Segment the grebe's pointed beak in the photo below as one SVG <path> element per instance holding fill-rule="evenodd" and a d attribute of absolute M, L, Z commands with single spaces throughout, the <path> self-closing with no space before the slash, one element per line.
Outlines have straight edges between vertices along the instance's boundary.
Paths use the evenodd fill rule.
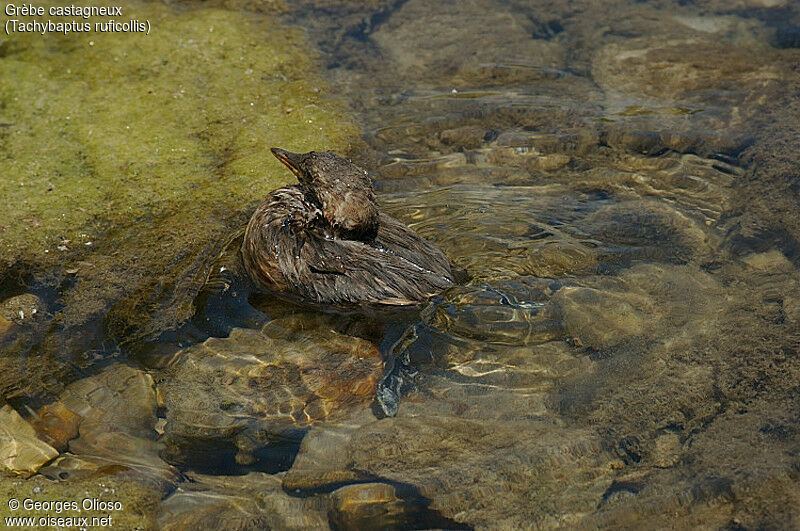
<path fill-rule="evenodd" d="M 300 164 L 305 154 L 299 154 L 287 151 L 279 148 L 273 147 L 271 150 L 275 157 L 290 169 L 294 175 L 300 178 L 302 174 L 300 167 Z"/>

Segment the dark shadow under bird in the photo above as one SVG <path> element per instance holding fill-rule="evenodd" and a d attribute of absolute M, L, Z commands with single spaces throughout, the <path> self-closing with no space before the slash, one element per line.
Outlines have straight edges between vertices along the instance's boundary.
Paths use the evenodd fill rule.
<path fill-rule="evenodd" d="M 453 285 L 454 279 L 449 261 L 439 249 L 396 219 L 379 212 L 371 179 L 366 171 L 344 158 L 328 152 L 293 153 L 272 147 L 273 154 L 299 179 L 299 184 L 274 190 L 261 203 L 249 221 L 241 248 L 244 266 L 257 287 L 264 291 L 287 295 L 311 302 L 336 304 L 363 303 L 403 306 L 417 304 Z"/>

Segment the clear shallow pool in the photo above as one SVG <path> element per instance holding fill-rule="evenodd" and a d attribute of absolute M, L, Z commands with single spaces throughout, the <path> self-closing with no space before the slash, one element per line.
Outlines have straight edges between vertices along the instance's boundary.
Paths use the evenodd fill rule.
<path fill-rule="evenodd" d="M 15 371 L 33 374 L 6 394 L 8 418 L 21 414 L 35 430 L 12 432 L 17 441 L 43 440 L 61 453 L 30 480 L 4 480 L 5 489 L 69 489 L 99 482 L 119 484 L 144 525 L 178 529 L 202 526 L 490 528 L 630 526 L 791 527 L 797 524 L 799 357 L 797 150 L 800 15 L 791 3 L 611 3 L 445 2 L 294 3 L 280 16 L 283 24 L 299 26 L 319 51 L 318 72 L 362 133 L 348 154 L 372 171 L 383 208 L 441 247 L 470 278 L 414 312 L 377 312 L 295 307 L 267 297 L 250 296 L 235 277 L 236 227 L 248 210 L 208 216 L 223 225 L 203 248 L 172 255 L 161 281 L 110 300 L 110 311 L 75 326 L 65 321 L 70 305 L 93 300 L 68 273 L 17 266 L 5 272 L 7 294 L 34 293 L 39 299 L 16 299 L 13 313 L 37 304 L 47 319 L 9 325 Z M 383 419 L 371 400 L 385 360 L 395 364 L 404 380 L 397 417 Z M 259 21 L 258 3 L 228 5 Z M 286 148 L 321 148 L 306 138 Z M 163 308 L 186 305 L 171 322 Z M 79 331 L 84 340 L 64 340 L 64 330 Z M 213 139 L 230 133 L 224 129 L 206 131 Z M 222 182 L 200 183 L 217 191 Z"/>

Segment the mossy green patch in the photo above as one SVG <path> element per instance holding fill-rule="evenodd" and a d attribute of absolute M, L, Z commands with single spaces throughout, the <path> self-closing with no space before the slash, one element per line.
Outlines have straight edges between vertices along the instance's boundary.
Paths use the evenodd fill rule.
<path fill-rule="evenodd" d="M 280 26 L 273 16 L 206 8 L 190 9 L 147 3 L 124 3 L 122 20 L 149 21 L 151 33 L 14 34 L 0 41 L 0 268 L 25 261 L 43 270 L 60 264 L 79 271 L 77 286 L 63 296 L 67 305 L 60 319 L 66 325 L 80 323 L 129 295 L 119 331 L 129 328 L 133 313 L 154 310 L 154 298 L 174 307 L 172 323 L 186 316 L 188 288 L 216 243 L 245 218 L 257 200 L 292 178 L 267 150 L 272 145 L 294 150 L 329 149 L 344 151 L 358 131 L 331 98 L 317 75 L 302 32 Z M 106 18 L 89 18 L 91 25 Z"/>
<path fill-rule="evenodd" d="M 4 123 L 0 153 L 4 177 L 0 182 L 3 258 L 6 262 L 27 254 L 43 258 L 43 250 L 53 253 L 61 239 L 84 243 L 80 235 L 90 220 L 101 219 L 123 224 L 137 218 L 171 213 L 201 216 L 210 209 L 238 209 L 255 195 L 287 179 L 265 148 L 275 144 L 298 148 L 342 148 L 354 131 L 347 121 L 322 103 L 324 86 L 311 75 L 312 64 L 302 47 L 305 43 L 297 31 L 281 28 L 268 18 L 214 10 L 177 10 L 158 5 L 128 4 L 123 12 L 132 18 L 151 21 L 152 33 L 79 33 L 66 35 L 13 34 L 4 45 L 5 55 L 0 62 L 0 122 Z"/>

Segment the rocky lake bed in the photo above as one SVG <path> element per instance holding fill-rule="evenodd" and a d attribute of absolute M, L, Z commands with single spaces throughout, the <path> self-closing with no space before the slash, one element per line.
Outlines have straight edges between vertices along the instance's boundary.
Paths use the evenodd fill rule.
<path fill-rule="evenodd" d="M 68 35 L 0 36 L 0 489 L 0 516 L 79 516 L 70 510 L 12 508 L 6 500 L 90 502 L 82 516 L 110 517 L 123 529 L 412 529 L 657 527 L 788 528 L 800 526 L 800 201 L 800 10 L 781 0 L 658 2 L 389 1 L 262 2 L 250 0 L 181 1 L 173 4 L 131 1 L 125 12 L 153 23 L 152 34 Z M 316 308 L 249 292 L 237 256 L 242 229 L 259 200 L 291 177 L 268 152 L 270 148 L 336 150 L 371 171 L 381 208 L 441 248 L 465 277 L 462 282 L 412 310 Z M 395 376 L 396 415 L 386 417 L 374 397 Z"/>

